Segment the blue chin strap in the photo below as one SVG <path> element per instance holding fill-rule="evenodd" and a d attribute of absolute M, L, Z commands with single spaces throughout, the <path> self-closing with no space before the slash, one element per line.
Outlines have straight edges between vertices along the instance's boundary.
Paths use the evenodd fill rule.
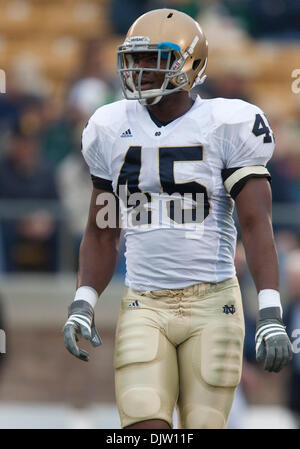
<path fill-rule="evenodd" d="M 180 46 L 171 42 L 165 41 L 161 42 L 157 45 L 157 48 L 161 50 L 162 49 L 170 49 L 175 50 L 179 52 L 181 51 L 181 50 Z M 168 57 L 168 52 L 161 52 L 161 59 L 167 59 Z"/>

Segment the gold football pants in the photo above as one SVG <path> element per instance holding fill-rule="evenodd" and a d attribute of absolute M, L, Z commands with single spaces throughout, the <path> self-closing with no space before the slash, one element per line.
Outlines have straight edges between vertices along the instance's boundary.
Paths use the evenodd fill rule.
<path fill-rule="evenodd" d="M 150 419 L 161 419 L 173 426 L 172 422 L 174 407 L 177 406 L 179 428 L 207 429 L 225 428 L 236 389 L 241 377 L 244 334 L 244 320 L 240 290 L 237 279 L 233 278 L 219 283 L 200 283 L 183 289 L 140 292 L 126 288 L 123 298 L 116 332 L 115 353 L 114 357 L 116 396 L 122 427 Z"/>

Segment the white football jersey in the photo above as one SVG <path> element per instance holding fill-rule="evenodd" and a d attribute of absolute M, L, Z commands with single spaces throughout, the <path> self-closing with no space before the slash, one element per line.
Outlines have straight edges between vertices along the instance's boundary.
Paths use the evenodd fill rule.
<path fill-rule="evenodd" d="M 111 189 L 121 197 L 121 208 L 126 241 L 126 285 L 134 290 L 178 289 L 200 282 L 221 282 L 235 275 L 234 259 L 236 240 L 236 230 L 232 216 L 235 198 L 250 177 L 270 177 L 265 165 L 272 155 L 274 147 L 274 137 L 266 118 L 259 108 L 241 100 L 220 98 L 204 100 L 197 96 L 195 103 L 187 113 L 165 126 L 159 127 L 152 120 L 147 109 L 136 101 L 122 100 L 99 108 L 90 119 L 83 132 L 82 151 L 97 188 Z M 129 198 L 121 194 L 126 186 Z"/>

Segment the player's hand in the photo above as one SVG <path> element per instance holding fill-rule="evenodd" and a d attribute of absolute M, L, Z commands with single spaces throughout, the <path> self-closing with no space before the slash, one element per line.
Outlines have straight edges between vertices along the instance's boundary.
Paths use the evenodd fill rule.
<path fill-rule="evenodd" d="M 256 360 L 259 362 L 265 360 L 264 369 L 270 372 L 278 372 L 286 365 L 290 362 L 293 356 L 292 346 L 279 314 L 273 311 L 278 308 L 269 307 L 271 308 L 260 309 L 256 329 L 255 339 L 256 345 Z"/>
<path fill-rule="evenodd" d="M 102 343 L 101 339 L 94 325 L 94 311 L 92 306 L 87 301 L 81 300 L 76 300 L 70 305 L 68 311 L 68 319 L 64 326 L 62 331 L 65 345 L 69 352 L 81 360 L 85 361 L 89 360 L 88 352 L 79 348 L 76 343 L 79 341 L 80 336 L 90 341 L 94 347 L 101 345 Z"/>

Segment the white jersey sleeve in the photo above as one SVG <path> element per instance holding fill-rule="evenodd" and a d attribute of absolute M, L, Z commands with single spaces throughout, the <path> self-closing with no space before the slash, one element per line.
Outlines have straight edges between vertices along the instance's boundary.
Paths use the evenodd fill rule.
<path fill-rule="evenodd" d="M 82 136 L 82 153 L 85 160 L 89 167 L 90 172 L 92 176 L 103 179 L 111 181 L 112 179 L 111 171 L 110 167 L 110 163 L 107 159 L 107 151 L 105 154 L 105 144 L 104 140 L 101 140 L 101 134 L 99 126 L 97 123 L 95 123 L 92 116 L 83 131 Z"/>
<path fill-rule="evenodd" d="M 274 151 L 274 138 L 273 133 L 266 117 L 262 111 L 256 106 L 240 100 L 233 100 L 236 102 L 233 106 L 233 113 L 226 119 L 226 123 L 222 127 L 223 151 L 224 163 L 225 167 L 222 171 L 222 176 L 225 188 L 232 198 L 235 198 L 245 185 L 248 179 L 255 177 L 264 177 L 270 180 L 271 178 L 266 166 Z"/>

